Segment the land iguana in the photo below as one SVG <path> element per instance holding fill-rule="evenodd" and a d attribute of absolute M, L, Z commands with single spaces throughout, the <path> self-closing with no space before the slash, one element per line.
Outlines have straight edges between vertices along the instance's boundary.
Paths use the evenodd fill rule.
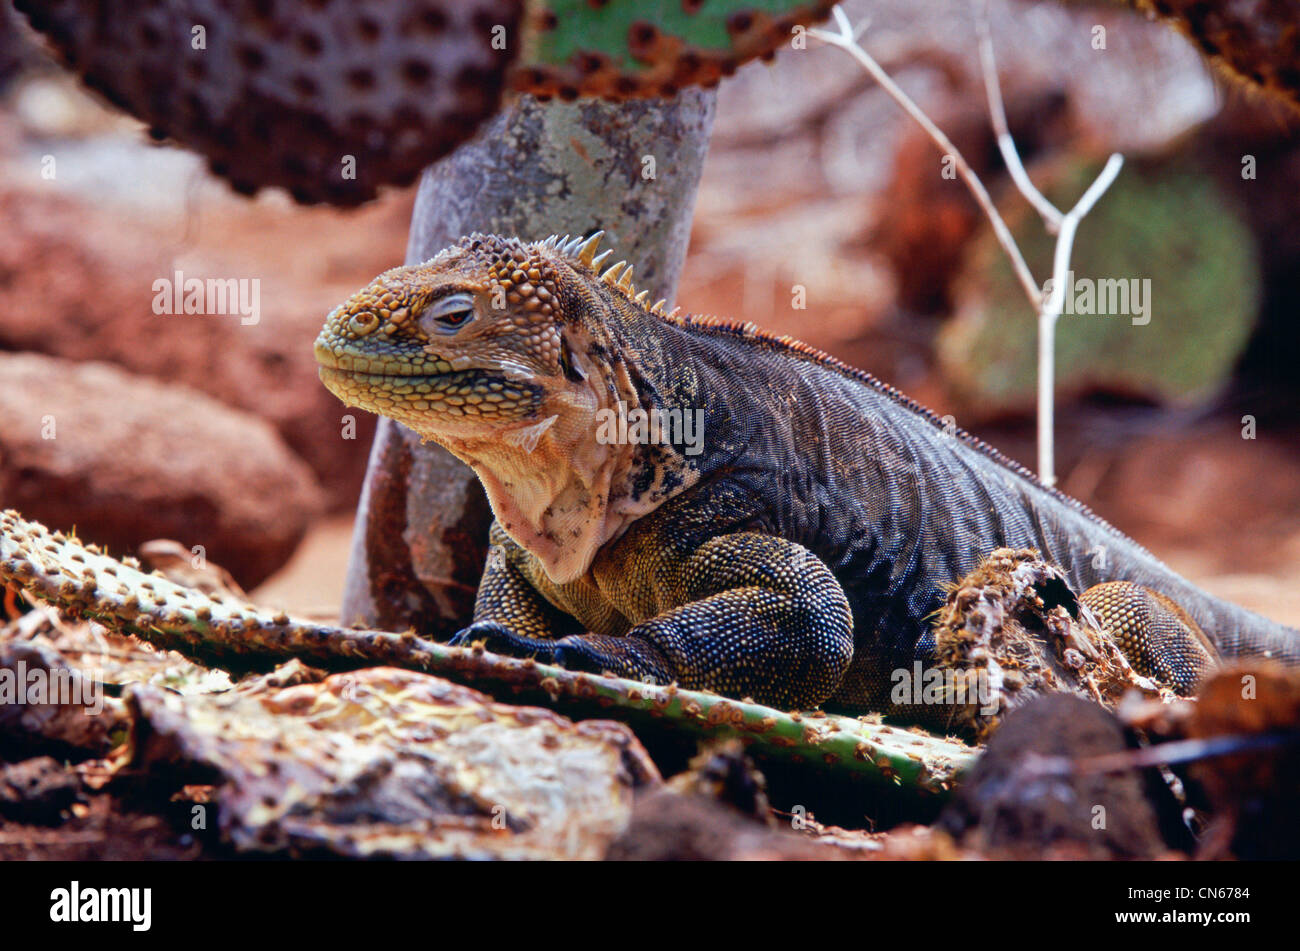
<path fill-rule="evenodd" d="M 422 264 L 388 270 L 332 312 L 315 344 L 322 381 L 345 403 L 390 417 L 445 447 L 475 470 L 494 509 L 491 544 L 471 623 L 452 640 L 576 668 L 747 697 L 786 709 L 818 705 L 891 713 L 891 672 L 931 658 L 935 643 L 926 623 L 951 586 L 994 548 L 1031 548 L 1058 567 L 1137 670 L 1187 695 L 1220 657 L 1269 656 L 1300 665 L 1300 633 L 1202 592 L 1080 503 L 1038 481 L 1030 472 L 873 377 L 795 340 L 714 318 L 682 316 L 634 289 L 626 262 L 605 266 L 596 235 L 536 242 L 474 233 Z M 608 438 L 610 418 L 680 420 L 702 413 L 702 443 L 689 444 L 683 427 L 666 426 L 667 438 Z"/>

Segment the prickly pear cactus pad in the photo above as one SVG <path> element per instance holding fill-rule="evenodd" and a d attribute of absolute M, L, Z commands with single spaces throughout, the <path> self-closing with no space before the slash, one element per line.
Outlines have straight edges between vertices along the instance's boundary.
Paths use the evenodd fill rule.
<path fill-rule="evenodd" d="M 988 679 L 996 704 L 953 703 L 950 716 L 953 724 L 968 728 L 983 739 L 992 734 L 1007 714 L 1042 696 L 1068 692 L 1113 710 L 1129 691 L 1166 703 L 1176 699 L 1171 689 L 1135 672 L 1115 642 L 1083 609 L 1059 571 L 1041 561 L 1033 550 L 997 549 L 957 585 L 934 621 L 938 667 Z"/>
<path fill-rule="evenodd" d="M 979 751 L 959 741 L 849 717 L 783 711 L 714 694 L 576 671 L 493 654 L 478 647 L 454 648 L 407 633 L 344 629 L 272 613 L 223 595 L 211 596 L 139 570 L 10 511 L 0 512 L 0 582 L 14 585 L 76 617 L 83 617 L 193 658 L 233 668 L 269 668 L 275 661 L 299 658 L 336 670 L 383 666 L 418 670 L 469 684 L 500 698 L 541 699 L 549 705 L 642 724 L 653 721 L 689 736 L 707 739 L 739 736 L 755 758 L 783 760 L 841 777 L 907 787 L 925 794 L 944 794 Z"/>
<path fill-rule="evenodd" d="M 379 185 L 410 185 L 423 168 L 452 150 L 501 107 L 503 89 L 548 96 L 599 95 L 616 98 L 674 94 L 685 85 L 714 84 L 741 64 L 790 43 L 794 28 L 826 16 L 832 3 L 785 0 L 620 0 L 599 4 L 581 0 L 372 0 L 360 5 L 337 0 L 306 4 L 210 0 L 164 0 L 149 4 L 104 4 L 81 0 L 17 0 L 16 5 L 65 63 L 111 103 L 146 122 L 154 138 L 174 140 L 206 157 L 213 170 L 245 194 L 269 186 L 286 188 L 297 202 L 354 205 L 374 198 Z"/>
<path fill-rule="evenodd" d="M 1243 217 L 1208 175 L 1186 164 L 1147 167 L 1132 162 L 1079 227 L 1066 288 L 1066 304 L 1056 329 L 1057 399 L 1098 390 L 1185 405 L 1201 401 L 1225 383 L 1249 340 L 1259 300 L 1261 279 L 1255 243 Z M 990 234 L 973 246 L 959 290 L 957 312 L 939 334 L 939 358 L 953 389 L 969 406 L 988 413 L 1033 407 L 1036 382 L 1036 320 Z M 1054 242 L 1029 215 L 1011 216 L 1008 221 L 1034 275 L 1050 276 Z M 1068 208 L 1098 172 L 1096 164 L 1071 159 L 1044 191 L 1053 200 Z"/>
<path fill-rule="evenodd" d="M 411 184 L 421 169 L 465 140 L 499 105 L 520 14 L 520 0 L 372 0 L 368 2 L 276 3 L 247 0 L 164 0 L 154 3 L 102 3 L 85 0 L 19 0 L 15 5 L 71 68 L 113 104 L 146 122 L 155 138 L 171 138 L 206 157 L 215 172 L 246 194 L 268 185 L 286 188 L 298 202 L 353 205 L 372 198 L 380 184 Z"/>
<path fill-rule="evenodd" d="M 627 726 L 607 721 L 573 722 L 549 710 L 494 703 L 478 691 L 411 671 L 377 668 L 324 678 L 321 682 L 185 697 L 150 685 L 135 685 L 126 693 L 133 726 L 130 757 L 136 769 L 200 767 L 220 778 L 213 793 L 223 838 L 239 850 L 414 859 L 442 858 L 597 859 L 630 820 L 633 789 L 658 782 L 658 772 Z"/>
<path fill-rule="evenodd" d="M 791 41 L 795 28 L 827 17 L 833 4 L 825 1 L 798 3 L 787 0 L 618 0 L 599 4 L 586 0 L 547 0 L 529 5 L 529 23 L 523 60 L 512 76 L 512 88 L 541 95 L 556 95 L 571 99 L 583 94 L 613 97 L 671 95 L 685 85 L 712 85 L 754 57 L 769 56 Z"/>
<path fill-rule="evenodd" d="M 1218 0 L 1208 3 L 1203 0 L 1134 0 L 1137 6 L 1173 24 L 1222 70 L 1243 83 L 1300 109 L 1300 11 L 1292 0 Z"/>

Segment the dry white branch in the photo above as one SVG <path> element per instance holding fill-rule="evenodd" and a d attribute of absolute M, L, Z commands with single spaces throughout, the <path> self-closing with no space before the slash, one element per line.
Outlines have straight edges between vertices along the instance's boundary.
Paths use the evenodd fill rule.
<path fill-rule="evenodd" d="M 1008 126 L 993 50 L 989 0 L 973 0 L 982 71 L 991 117 L 999 148 L 1014 184 L 1027 201 L 1038 211 L 1048 232 L 1057 236 L 1053 262 L 1050 296 L 1042 303 L 1038 321 L 1037 412 L 1037 467 L 1040 480 L 1049 485 L 1055 485 L 1054 456 L 1054 359 L 1056 322 L 1062 312 L 1074 237 L 1079 223 L 1115 179 L 1123 163 L 1122 155 L 1112 154 L 1103 170 L 1068 214 L 1063 215 L 1032 183 L 1023 165 Z"/>
<path fill-rule="evenodd" d="M 976 20 L 982 70 L 994 130 L 1001 153 L 1015 186 L 1040 215 L 1049 233 L 1057 235 L 1050 294 L 1045 301 L 1014 239 L 981 181 L 951 141 L 861 46 L 858 39 L 865 31 L 865 23 L 854 28 L 838 5 L 832 10 L 839 32 L 810 28 L 807 35 L 849 53 L 930 137 L 939 149 L 952 158 L 954 165 L 990 221 L 997 239 L 1010 259 L 1014 273 L 1038 315 L 1037 439 L 1039 480 L 1048 485 L 1055 485 L 1054 458 L 1054 347 L 1056 322 L 1063 310 L 1070 256 L 1078 224 L 1114 181 L 1124 161 L 1120 154 L 1112 154 L 1102 172 L 1070 211 L 1064 215 L 1031 183 L 1009 130 L 994 57 L 987 0 L 976 0 Z"/>
<path fill-rule="evenodd" d="M 1019 249 L 983 184 L 956 147 L 920 108 L 889 76 L 858 42 L 857 34 L 840 7 L 836 6 L 832 11 L 840 32 L 834 33 L 818 28 L 809 28 L 807 35 L 840 49 L 853 56 L 876 81 L 925 131 L 943 153 L 951 157 L 955 167 L 990 220 L 998 240 L 1011 260 L 1016 276 L 1033 305 L 1037 308 L 1041 299 L 1039 288 L 1027 266 Z"/>
<path fill-rule="evenodd" d="M 1072 209 L 1062 218 L 1055 248 L 1051 292 L 1039 315 L 1038 330 L 1037 415 L 1038 471 L 1039 479 L 1048 485 L 1055 485 L 1054 458 L 1054 347 L 1056 323 L 1063 309 L 1073 243 L 1078 225 L 1117 176 L 1123 164 L 1122 155 L 1112 154 L 1103 170 Z"/>
<path fill-rule="evenodd" d="M 1010 133 L 999 83 L 992 41 L 988 0 L 974 0 L 976 7 L 976 21 L 982 73 L 997 143 L 1005 164 L 1016 187 L 1039 213 L 1051 234 L 1058 234 L 1064 215 L 1032 184 L 1023 165 Z"/>

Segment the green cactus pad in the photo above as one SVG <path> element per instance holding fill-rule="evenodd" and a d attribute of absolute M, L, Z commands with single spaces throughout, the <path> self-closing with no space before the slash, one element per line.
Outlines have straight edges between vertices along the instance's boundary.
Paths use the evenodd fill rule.
<path fill-rule="evenodd" d="M 789 0 L 614 0 L 604 4 L 581 0 L 543 0 L 529 4 L 526 22 L 524 55 L 510 77 L 512 88 L 540 95 L 629 97 L 672 94 L 685 85 L 713 85 L 749 59 L 770 55 L 792 41 L 795 29 L 826 17 L 834 4 L 827 2 L 793 2 Z"/>
<path fill-rule="evenodd" d="M 1079 227 L 1072 254 L 1073 298 L 1056 325 L 1057 398 L 1098 391 L 1184 405 L 1203 399 L 1225 383 L 1248 341 L 1255 320 L 1261 281 L 1253 238 L 1245 222 L 1208 175 L 1188 165 L 1163 163 L 1151 166 L 1129 164 Z M 980 412 L 1031 411 L 1035 401 L 1037 365 L 1037 319 L 990 232 L 973 247 L 958 293 L 957 315 L 941 330 L 938 347 L 941 366 L 954 391 L 967 406 Z M 1055 239 L 1016 197 L 1017 209 L 1008 222 L 1033 274 L 1041 281 L 1050 276 Z M 1098 164 L 1076 160 L 1056 174 L 1045 193 L 1060 207 L 1067 210 L 1098 174 Z"/>
<path fill-rule="evenodd" d="M 295 657 L 333 669 L 390 666 L 417 670 L 465 683 L 503 699 L 532 702 L 544 697 L 548 704 L 583 715 L 623 719 L 635 725 L 652 722 L 696 738 L 739 737 L 759 760 L 774 759 L 835 777 L 901 787 L 931 795 L 946 795 L 958 773 L 972 763 L 979 750 L 956 740 L 849 717 L 783 711 L 710 693 L 592 674 L 498 655 L 480 649 L 451 647 L 407 633 L 347 629 L 289 617 L 225 596 L 212 596 L 150 574 L 10 511 L 0 512 L 0 585 L 10 584 L 52 604 L 71 617 L 84 617 L 196 659 L 236 669 L 262 667 Z"/>

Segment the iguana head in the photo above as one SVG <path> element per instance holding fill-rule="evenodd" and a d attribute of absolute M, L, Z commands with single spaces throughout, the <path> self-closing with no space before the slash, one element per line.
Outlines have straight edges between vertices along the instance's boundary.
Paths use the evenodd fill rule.
<path fill-rule="evenodd" d="M 610 326 L 626 319 L 661 320 L 631 292 L 630 271 L 617 264 L 601 274 L 595 250 L 601 234 L 586 240 L 551 239 L 535 242 L 472 234 L 427 262 L 388 270 L 332 312 L 314 346 L 323 383 L 345 403 L 388 416 L 451 451 L 476 470 L 500 523 L 510 536 L 540 559 L 555 582 L 581 577 L 600 546 L 694 479 L 660 447 L 621 445 L 597 438 L 603 415 L 641 400 Z"/>

